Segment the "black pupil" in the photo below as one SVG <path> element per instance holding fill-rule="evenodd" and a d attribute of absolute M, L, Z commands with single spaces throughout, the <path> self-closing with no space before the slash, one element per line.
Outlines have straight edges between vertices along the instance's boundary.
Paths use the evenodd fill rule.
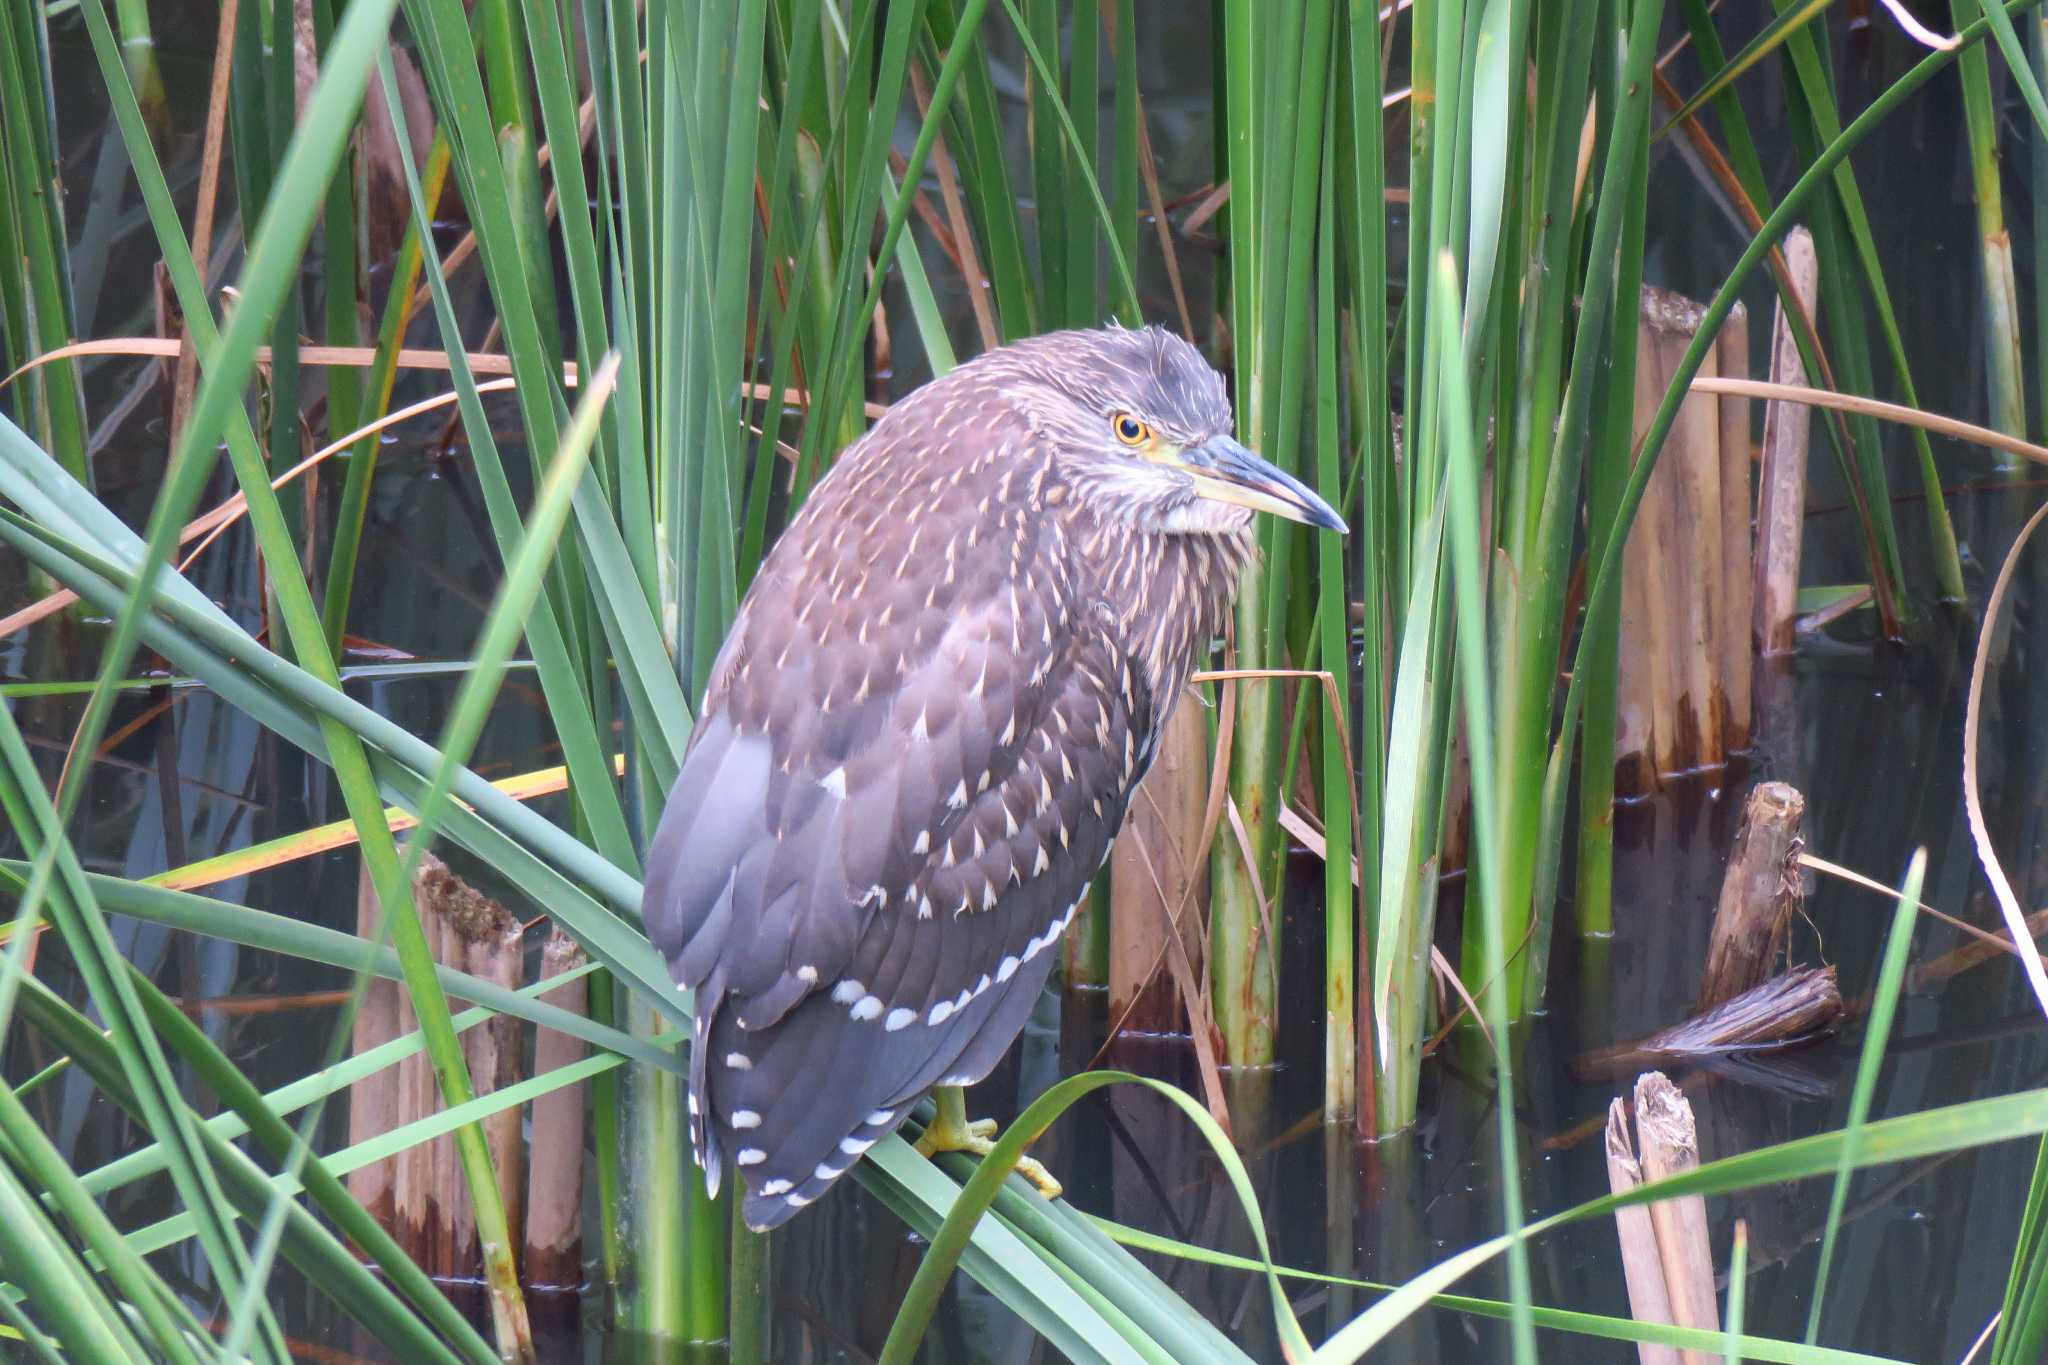
<path fill-rule="evenodd" d="M 1119 431 L 1122 437 L 1127 440 L 1137 440 L 1142 430 L 1141 425 L 1136 419 L 1126 416 L 1119 421 Z"/>

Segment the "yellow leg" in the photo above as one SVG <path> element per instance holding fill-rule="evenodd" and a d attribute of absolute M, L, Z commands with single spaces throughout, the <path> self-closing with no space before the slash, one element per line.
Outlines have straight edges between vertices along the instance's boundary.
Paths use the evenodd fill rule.
<path fill-rule="evenodd" d="M 997 1124 L 992 1118 L 970 1122 L 966 1119 L 964 1089 L 958 1086 L 938 1086 L 933 1092 L 938 1111 L 934 1119 L 915 1145 L 916 1150 L 928 1158 L 942 1152 L 954 1150 L 986 1158 L 993 1149 Z M 1058 1198 L 1063 1190 L 1061 1184 L 1040 1162 L 1021 1154 L 1014 1169 L 1033 1184 L 1046 1199 Z"/>

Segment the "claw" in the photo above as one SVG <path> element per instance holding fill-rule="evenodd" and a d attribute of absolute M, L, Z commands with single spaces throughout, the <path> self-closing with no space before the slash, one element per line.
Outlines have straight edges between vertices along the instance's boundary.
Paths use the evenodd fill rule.
<path fill-rule="evenodd" d="M 958 1087 L 941 1087 L 935 1092 L 939 1112 L 913 1147 L 927 1159 L 941 1152 L 956 1151 L 984 1158 L 993 1152 L 997 1123 L 992 1119 L 966 1121 L 964 1114 L 964 1094 Z M 1020 1155 L 1015 1166 L 1016 1172 L 1027 1180 L 1048 1200 L 1059 1198 L 1064 1187 L 1037 1159 Z"/>

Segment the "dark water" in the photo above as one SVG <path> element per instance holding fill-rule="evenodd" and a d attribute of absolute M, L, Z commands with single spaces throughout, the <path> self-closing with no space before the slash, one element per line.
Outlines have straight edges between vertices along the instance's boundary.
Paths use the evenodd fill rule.
<path fill-rule="evenodd" d="M 1908 644 L 1877 642 L 1867 613 L 1851 615 L 1763 680 L 1757 748 L 1728 772 L 1705 775 L 1618 816 L 1615 938 L 1582 944 L 1560 927 L 1547 1011 L 1515 1035 L 1518 1127 L 1528 1213 L 1541 1214 L 1606 1192 L 1597 1125 L 1625 1080 L 1574 1080 L 1572 1058 L 1674 1022 L 1695 991 L 1733 820 L 1750 785 L 1774 777 L 1805 791 L 1810 850 L 1890 882 L 1916 846 L 1928 848 L 1927 901 L 1983 925 L 1998 922 L 1962 819 L 1960 733 L 1976 620 L 1925 605 Z M 1365 1146 L 1320 1125 L 1320 911 L 1304 893 L 1287 924 L 1282 1068 L 1233 1081 L 1238 1128 L 1279 1259 L 1302 1267 L 1396 1282 L 1497 1230 L 1499 1161 L 1485 1058 L 1455 1037 L 1426 1071 L 1419 1124 L 1396 1139 Z M 2034 1148 L 2011 1144 L 1861 1175 L 1852 1190 L 1820 1336 L 1822 1342 L 1917 1360 L 1957 1360 L 1997 1308 Z M 344 816 L 326 771 L 200 691 L 177 691 L 159 715 L 126 701 L 116 723 L 141 722 L 96 768 L 77 842 L 95 869 L 137 876 Z M 1955 82 L 1936 80 L 1856 160 L 1885 259 L 1915 263 L 1895 276 L 1896 299 L 1926 406 L 1977 419 L 1985 407 L 1973 222 Z M 477 633 L 497 570 L 475 483 L 461 454 L 435 451 L 429 422 L 387 447 L 379 471 L 352 632 L 424 660 L 461 659 Z M 1197 1134 L 1156 1096 L 1120 1089 L 1082 1103 L 1040 1150 L 1080 1207 L 1208 1247 L 1250 1252 L 1243 1215 Z M 873 1358 L 923 1247 L 851 1182 L 773 1241 L 777 1359 L 854 1362 Z M 2017 970 L 2001 959 L 1904 999 L 1873 1111 L 1880 1118 L 2041 1084 L 2048 1067 L 2038 1016 Z M 2035 579 L 2048 574 L 2048 551 L 2031 552 L 1985 699 L 1984 805 L 2021 901 L 2041 903 L 2048 698 L 2033 682 Z M 1841 1125 L 1862 1030 L 1854 1021 L 1843 1036 L 1743 1073 L 1686 1074 L 1709 1160 Z M 1815 1182 L 1709 1202 L 1718 1263 L 1738 1217 L 1750 1228 L 1749 1330 L 1797 1339 L 1808 1308 L 1828 1190 Z M 1164 3 L 1140 6 L 1144 76 L 1170 198 L 1209 179 L 1208 24 Z M 136 962 L 188 999 L 288 995 L 344 986 L 341 973 L 124 922 L 120 931 Z M 1660 144 L 1653 173 L 1650 282 L 1705 296 L 1744 241 L 1673 146 Z M 1104 1021 L 1100 997 L 1048 991 L 1021 1043 L 972 1103 L 1002 1117 L 1095 1055 Z M 1794 935 L 1797 961 L 1835 963 L 1847 998 L 1873 983 L 1890 902 L 1823 880 Z M 299 1077 L 325 1053 L 331 1008 L 205 1012 L 205 1026 L 265 1088 Z M 2037 494 L 1999 481 L 1982 453 L 1936 440 L 1945 480 L 1963 486 L 1952 508 L 1979 595 Z M 1549 1234 L 1531 1249 L 1539 1303 L 1626 1315 L 1610 1222 Z M 210 894 L 341 928 L 354 926 L 356 862 L 342 852 L 214 887 Z M 1050 1353 L 992 1297 L 957 1279 L 926 1353 L 931 1361 L 1026 1362 Z M 1276 1356 L 1262 1284 L 1239 1272 L 1159 1263 L 1168 1281 L 1263 1359 Z M 38 1092 L 43 1119 L 82 1168 L 131 1150 L 141 1135 L 75 1078 Z M 100 455 L 102 491 L 140 520 L 163 459 L 160 398 L 148 397 Z M 516 674 L 478 750 L 477 769 L 494 777 L 555 762 L 537 690 Z M 57 28 L 67 176 L 83 185 L 101 149 L 97 78 L 73 28 Z M 1864 576 L 1831 462 L 1816 455 L 1805 582 L 1847 582 Z M 1416 1319 L 1386 1359 L 1488 1361 L 1505 1353 L 1493 1324 L 1439 1311 Z M 0 649 L 9 678 L 90 677 L 99 633 L 90 627 L 40 630 Z M 452 681 L 369 668 L 350 690 L 420 734 L 438 731 Z M 642 1359 L 646 1347 L 596 1330 L 606 1312 L 597 1296 L 552 1306 L 548 1359 Z M 1837 40 L 1837 78 L 1852 109 L 1917 55 L 1885 31 Z M 167 23 L 158 7 L 184 130 L 171 151 L 189 155 L 207 56 L 208 23 Z M 106 255 L 95 329 L 124 330 L 154 251 L 133 230 Z M 194 575 L 245 622 L 260 616 L 251 545 L 236 531 Z M 296 1336 L 348 1352 L 361 1344 L 288 1269 L 276 1280 Z M 1776 184 L 1794 169 L 1770 67 L 1742 87 Z M 1191 1083 L 1184 1043 L 1145 1039 L 1118 1044 L 1112 1063 Z M 73 701 L 32 701 L 17 711 L 54 766 L 79 710 Z M 1362 1308 L 1360 1295 L 1305 1287 L 1296 1299 L 1314 1336 Z M 1633 1347 L 1547 1336 L 1549 1359 L 1632 1361 Z M 1921 507 L 1903 498 L 1896 509 L 1910 573 L 1925 583 Z M 95 415 L 116 403 L 140 371 L 107 363 L 91 378 Z M 161 1185 L 122 1194 L 115 1215 L 137 1225 L 169 1211 Z M 48 1061 L 36 1036 L 17 1030 L 6 1063 L 15 1078 Z M 1915 934 L 1916 964 L 1960 945 L 1957 932 L 1934 924 Z M 1182 255 L 1196 309 L 1206 310 L 1209 264 L 1199 243 Z M 203 1297 L 208 1273 L 189 1247 L 166 1260 Z M 1887 432 L 1896 488 L 1913 487 L 1904 436 Z M 2032 226 L 2019 197 L 2007 203 L 2023 270 Z M 1752 336 L 1763 345 L 1769 295 L 1751 289 Z M 1505 1292 L 1497 1266 L 1460 1286 L 1475 1295 Z M 60 952 L 42 960 L 50 984 L 75 990 Z M 1148 309 L 1169 317 L 1163 280 L 1145 275 Z M 899 354 L 896 390 L 917 382 L 916 357 Z M 0 566 L 9 605 L 25 591 L 15 566 Z M 1732 51 L 1752 24 L 1737 15 L 1723 31 Z M 335 1108 L 326 1135 L 340 1146 L 347 1115 Z M 339 467 L 319 493 L 330 518 Z"/>

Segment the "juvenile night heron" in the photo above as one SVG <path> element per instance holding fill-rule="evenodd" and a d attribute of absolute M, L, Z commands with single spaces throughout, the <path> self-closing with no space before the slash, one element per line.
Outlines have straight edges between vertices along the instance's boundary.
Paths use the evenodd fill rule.
<path fill-rule="evenodd" d="M 1173 705 L 1222 624 L 1262 510 L 1342 533 L 1342 519 L 1312 491 L 1236 442 L 1222 380 L 1191 346 L 1161 329 L 1112 329 L 1043 335 L 983 354 L 900 402 L 837 459 L 762 565 L 715 663 L 699 718 L 648 858 L 644 921 L 676 980 L 697 993 L 689 1098 L 695 1152 L 714 1191 L 729 1160 L 746 1182 L 745 1221 L 765 1230 L 816 1200 L 931 1087 L 942 1087 L 940 1113 L 922 1146 L 986 1152 L 990 1125 L 965 1125 L 957 1088 L 985 1077 L 1021 1030 L 1089 883 L 1102 866 Z"/>

